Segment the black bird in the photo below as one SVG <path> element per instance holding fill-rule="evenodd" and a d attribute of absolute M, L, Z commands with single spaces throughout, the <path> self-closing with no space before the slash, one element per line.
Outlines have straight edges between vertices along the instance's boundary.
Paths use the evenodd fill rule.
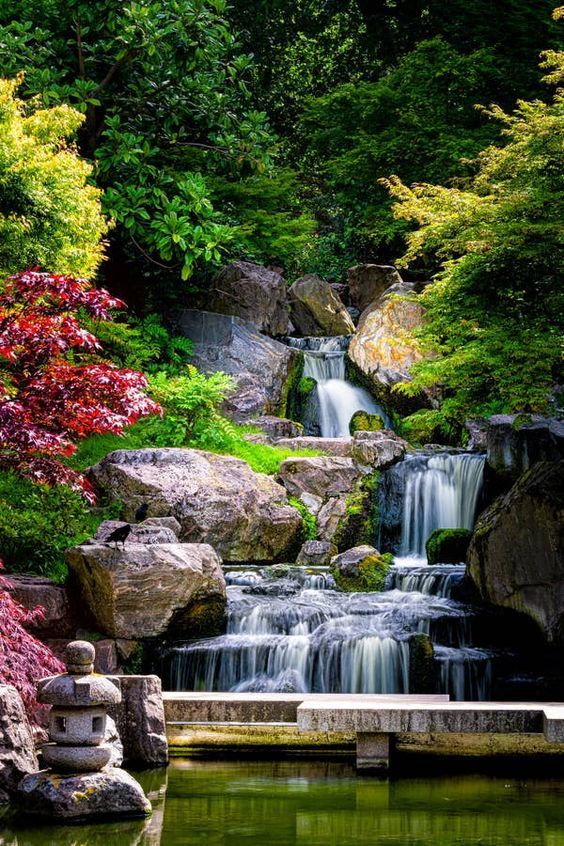
<path fill-rule="evenodd" d="M 123 546 L 131 531 L 131 525 L 127 524 L 115 529 L 106 539 L 106 543 L 110 543 L 115 542 L 117 548 L 118 542 L 122 542 Z"/>
<path fill-rule="evenodd" d="M 135 514 L 135 518 L 136 522 L 142 522 L 146 518 L 148 510 L 148 503 L 144 502 L 137 508 Z"/>

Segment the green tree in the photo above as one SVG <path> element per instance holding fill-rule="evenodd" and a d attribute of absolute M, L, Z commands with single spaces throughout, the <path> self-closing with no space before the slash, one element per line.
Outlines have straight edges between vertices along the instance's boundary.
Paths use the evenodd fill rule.
<path fill-rule="evenodd" d="M 312 100 L 305 109 L 301 127 L 308 146 L 307 170 L 316 176 L 314 203 L 334 252 L 341 255 L 344 266 L 361 258 L 386 257 L 401 248 L 405 224 L 393 220 L 386 192 L 376 184 L 378 179 L 395 172 L 404 180 L 436 180 L 443 183 L 461 172 L 460 160 L 473 158 L 496 134 L 496 129 L 474 108 L 477 101 L 489 102 L 495 93 L 500 77 L 493 54 L 486 49 L 464 55 L 439 38 L 420 43 L 414 51 L 402 59 L 397 68 L 377 81 L 342 85 L 323 97 Z"/>
<path fill-rule="evenodd" d="M 434 356 L 413 366 L 413 380 L 398 388 L 411 395 L 426 387 L 439 388 L 443 398 L 440 410 L 419 412 L 410 422 L 421 427 L 425 422 L 447 434 L 457 432 L 466 416 L 516 411 L 541 412 L 549 410 L 551 389 L 561 378 L 562 331 L 564 327 L 564 288 L 562 284 L 564 196 L 564 88 L 558 87 L 551 102 L 521 101 L 512 114 L 494 106 L 486 113 L 501 124 L 505 145 L 490 145 L 478 157 L 476 174 L 454 187 L 420 184 L 409 188 L 397 178 L 386 183 L 396 201 L 395 215 L 418 225 L 408 236 L 408 249 L 401 262 L 405 266 L 421 261 L 441 263 L 441 269 L 419 298 L 427 310 L 427 320 L 420 334 L 421 344 Z M 546 54 L 547 81 L 561 87 L 564 80 L 564 53 Z"/>
<path fill-rule="evenodd" d="M 66 105 L 34 110 L 16 96 L 17 80 L 0 79 L 0 277 L 38 264 L 47 270 L 92 277 L 102 258 L 103 244 L 101 240 L 108 228 L 101 211 L 101 192 L 88 183 L 92 167 L 79 157 L 68 139 L 74 135 L 83 122 L 83 115 Z"/>
<path fill-rule="evenodd" d="M 25 90 L 45 105 L 70 103 L 86 115 L 79 139 L 81 151 L 96 159 L 98 183 L 105 188 L 104 208 L 118 223 L 118 233 L 129 248 L 187 280 L 197 263 L 217 262 L 234 234 L 212 205 L 206 176 L 221 173 L 235 179 L 268 168 L 273 140 L 264 113 L 251 109 L 247 83 L 252 59 L 242 53 L 226 16 L 226 0 L 99 0 L 95 3 L 78 0 L 4 0 L 0 13 L 0 57 L 5 74 L 14 75 L 25 68 Z"/>

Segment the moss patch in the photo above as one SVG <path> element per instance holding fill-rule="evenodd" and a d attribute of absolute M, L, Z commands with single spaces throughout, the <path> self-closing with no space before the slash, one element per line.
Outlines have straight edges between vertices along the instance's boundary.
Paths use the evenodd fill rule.
<path fill-rule="evenodd" d="M 316 517 L 298 497 L 288 497 L 289 504 L 297 510 L 302 517 L 303 523 L 302 542 L 309 540 L 315 540 L 317 536 L 318 526 Z"/>
<path fill-rule="evenodd" d="M 437 529 L 431 534 L 426 543 L 426 551 L 428 562 L 431 565 L 442 563 L 449 564 L 453 564 L 465 562 L 472 534 L 471 530 L 459 528 L 461 529 Z"/>
<path fill-rule="evenodd" d="M 332 541 L 337 547 L 338 551 L 342 552 L 355 546 L 366 544 L 372 545 L 376 535 L 378 520 L 378 507 L 376 491 L 380 476 L 379 472 L 375 472 L 362 478 L 355 488 L 346 496 L 345 513 L 338 525 Z"/>
<path fill-rule="evenodd" d="M 279 406 L 275 413 L 282 417 L 288 418 L 297 422 L 302 422 L 295 415 L 299 409 L 298 403 L 299 387 L 302 380 L 304 367 L 304 354 L 300 351 L 289 371 L 285 384 L 283 388 Z"/>
<path fill-rule="evenodd" d="M 353 414 L 349 424 L 349 430 L 351 434 L 353 434 L 358 431 L 378 431 L 384 428 L 384 421 L 381 415 L 377 414 L 372 414 L 363 410 L 359 410 Z"/>

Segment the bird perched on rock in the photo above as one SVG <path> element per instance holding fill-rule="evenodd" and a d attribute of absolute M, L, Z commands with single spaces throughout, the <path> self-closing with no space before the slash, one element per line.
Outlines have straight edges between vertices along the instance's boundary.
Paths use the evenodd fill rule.
<path fill-rule="evenodd" d="M 148 510 L 148 504 L 144 501 L 137 509 L 135 513 L 135 520 L 138 522 L 142 522 L 146 518 Z"/>
<path fill-rule="evenodd" d="M 126 524 L 115 529 L 107 538 L 105 543 L 111 543 L 113 542 L 117 545 L 121 541 L 124 546 L 127 539 L 132 530 L 130 524 Z"/>

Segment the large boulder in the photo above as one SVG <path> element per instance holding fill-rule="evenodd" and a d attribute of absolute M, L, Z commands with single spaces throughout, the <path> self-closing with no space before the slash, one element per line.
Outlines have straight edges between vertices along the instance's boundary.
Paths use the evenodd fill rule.
<path fill-rule="evenodd" d="M 121 703 L 112 707 L 111 712 L 116 722 L 123 745 L 124 760 L 130 765 L 149 767 L 165 766 L 168 762 L 168 746 L 166 734 L 166 726 L 161 681 L 157 675 L 120 675 Z"/>
<path fill-rule="evenodd" d="M 495 490 L 506 490 L 527 470 L 538 461 L 554 461 L 564 458 L 564 421 L 560 419 L 546 418 L 539 415 L 520 414 L 518 415 L 494 415 L 487 420 L 486 435 L 487 458 L 486 463 L 486 479 Z"/>
<path fill-rule="evenodd" d="M 9 685 L 0 685 L 0 804 L 7 800 L 10 794 L 16 791 L 19 782 L 27 774 L 34 772 L 39 769 L 32 733 L 21 698 L 17 690 Z"/>
<path fill-rule="evenodd" d="M 209 544 L 148 544 L 126 543 L 122 547 L 105 544 L 82 545 L 69 550 L 66 555 L 67 562 L 78 582 L 82 596 L 97 630 L 111 637 L 129 639 L 167 635 L 198 636 L 218 633 L 223 627 L 226 602 L 226 590 L 220 558 Z"/>
<path fill-rule="evenodd" d="M 389 554 L 380 554 L 377 549 L 369 545 L 361 545 L 345 551 L 332 559 L 330 568 L 338 587 L 347 592 L 371 592 L 384 590 L 386 577 L 393 560 L 393 556 Z"/>
<path fill-rule="evenodd" d="M 267 435 L 269 439 L 275 439 L 284 438 L 293 439 L 303 435 L 304 429 L 303 425 L 292 420 L 269 415 L 265 415 L 254 418 L 250 421 L 251 425 L 255 426 Z"/>
<path fill-rule="evenodd" d="M 438 528 L 432 532 L 426 542 L 425 549 L 426 549 L 427 561 L 429 565 L 442 564 L 453 564 L 462 563 L 466 561 L 469 545 L 472 537 L 472 533 L 469 529 L 461 528 Z"/>
<path fill-rule="evenodd" d="M 564 459 L 556 462 L 540 462 L 526 472 L 507 494 L 498 499 L 478 519 L 468 553 L 468 569 L 483 598 L 495 604 L 526 613 L 536 621 L 548 641 L 564 645 Z"/>
<path fill-rule="evenodd" d="M 149 516 L 174 516 L 181 525 L 180 538 L 183 542 L 211 544 L 223 559 L 229 561 L 266 561 L 281 560 L 289 555 L 298 539 L 302 523 L 300 515 L 289 505 L 284 488 L 267 475 L 255 473 L 246 462 L 236 458 L 190 449 L 165 449 L 119 450 L 108 455 L 97 465 L 89 469 L 89 477 L 96 487 L 114 499 L 124 503 L 126 518 L 133 516 L 137 507 L 143 502 L 149 503 Z"/>
<path fill-rule="evenodd" d="M 352 458 L 353 438 L 329 438 L 310 436 L 299 436 L 292 438 L 280 438 L 275 440 L 274 444 L 278 447 L 291 450 L 314 450 L 336 456 Z"/>
<path fill-rule="evenodd" d="M 26 610 L 32 610 L 39 606 L 43 608 L 44 614 L 26 626 L 31 632 L 42 637 L 64 637 L 73 635 L 76 624 L 76 609 L 72 603 L 66 586 L 58 584 L 47 578 L 43 577 L 23 575 L 10 575 L 6 583 L 7 589 L 16 601 L 20 603 Z"/>
<path fill-rule="evenodd" d="M 290 289 L 291 309 L 291 317 L 294 328 L 298 333 L 304 336 L 334 336 L 351 334 L 355 328 L 351 317 L 342 301 L 329 284 L 316 275 L 311 274 L 300 278 L 294 282 Z"/>
<path fill-rule="evenodd" d="M 352 440 L 352 456 L 357 462 L 369 466 L 374 470 L 386 470 L 404 457 L 408 444 L 391 430 L 383 429 L 379 431 L 356 431 Z"/>
<path fill-rule="evenodd" d="M 296 560 L 297 564 L 304 566 L 326 566 L 330 563 L 331 559 L 337 552 L 336 546 L 329 542 L 320 540 L 308 540 L 302 546 Z"/>
<path fill-rule="evenodd" d="M 401 277 L 395 268 L 391 266 L 384 266 L 373 264 L 359 264 L 348 269 L 348 283 L 350 300 L 351 304 L 362 312 L 383 294 L 391 286 L 401 283 Z"/>
<path fill-rule="evenodd" d="M 352 458 L 333 457 L 291 457 L 281 463 L 278 477 L 290 495 L 299 497 L 305 492 L 318 497 L 324 501 L 331 497 L 349 493 L 362 475 L 362 471 Z"/>
<path fill-rule="evenodd" d="M 413 286 L 403 282 L 389 288 L 362 313 L 358 328 L 351 341 L 348 352 L 351 361 L 369 381 L 374 392 L 390 401 L 395 397 L 389 390 L 394 384 L 410 379 L 410 367 L 423 357 L 412 336 L 412 332 L 421 324 L 424 312 L 423 307 L 417 302 L 401 298 L 413 290 Z"/>
<path fill-rule="evenodd" d="M 223 405 L 224 412 L 236 419 L 245 420 L 258 415 L 285 413 L 289 386 L 297 376 L 302 356 L 300 352 L 260 333 L 252 323 L 239 318 L 193 310 L 184 310 L 177 316 L 177 329 L 194 342 L 193 364 L 205 373 L 221 371 L 232 376 L 235 383 L 235 390 Z"/>
<path fill-rule="evenodd" d="M 289 333 L 289 309 L 286 282 L 280 274 L 257 264 L 243 261 L 236 261 L 221 269 L 213 279 L 208 301 L 209 310 L 213 312 L 240 317 L 251 322 L 261 331 L 274 336 L 283 336 Z"/>

